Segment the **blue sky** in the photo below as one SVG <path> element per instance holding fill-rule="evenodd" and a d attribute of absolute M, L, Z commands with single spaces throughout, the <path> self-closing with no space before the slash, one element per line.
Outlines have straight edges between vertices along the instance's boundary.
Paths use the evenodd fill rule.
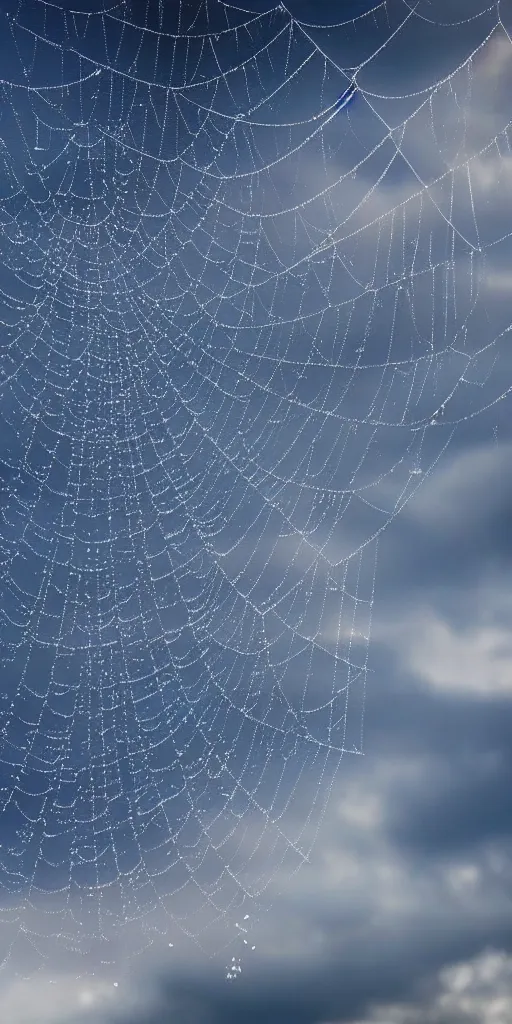
<path fill-rule="evenodd" d="M 303 1024 L 498 1021 L 512 1012 L 510 728 L 510 431 L 509 103 L 512 68 L 512 23 L 506 7 L 477 0 L 343 5 L 295 0 L 279 10 L 255 0 L 232 4 L 176 4 L 159 23 L 158 5 L 133 2 L 101 15 L 95 5 L 2 4 L 5 78 L 2 107 L 0 457 L 1 646 L 2 672 L 0 944 L 5 961 L 2 1016 L 18 1024 L 70 1022 Z M 357 94 L 348 110 L 330 114 L 356 68 Z"/>

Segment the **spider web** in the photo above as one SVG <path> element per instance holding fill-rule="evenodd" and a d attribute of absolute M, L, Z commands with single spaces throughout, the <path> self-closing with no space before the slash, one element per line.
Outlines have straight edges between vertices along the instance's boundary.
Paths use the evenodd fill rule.
<path fill-rule="evenodd" d="M 27 974 L 44 966 L 71 965 L 78 973 L 184 935 L 203 945 L 244 912 L 309 857 L 343 753 L 360 752 L 378 538 L 434 465 L 457 428 L 501 396 L 494 368 L 507 328 L 490 336 L 482 290 L 488 249 L 499 240 L 479 226 L 474 180 L 488 157 L 508 152 L 508 126 L 487 128 L 488 140 L 472 138 L 468 119 L 485 33 L 456 69 L 420 91 L 393 97 L 377 86 L 382 56 L 421 18 L 440 23 L 440 5 L 382 4 L 326 31 L 282 4 L 268 11 L 218 2 L 55 5 L 25 0 L 3 13 L 0 208 L 2 249 L 1 308 L 1 791 L 2 957 Z M 358 86 L 353 104 L 341 112 L 336 101 L 353 80 Z M 508 38 L 494 6 L 493 26 L 504 46 Z"/>

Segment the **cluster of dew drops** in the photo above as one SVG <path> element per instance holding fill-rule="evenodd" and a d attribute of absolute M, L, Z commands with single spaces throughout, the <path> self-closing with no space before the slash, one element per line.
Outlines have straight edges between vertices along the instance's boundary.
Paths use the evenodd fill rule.
<path fill-rule="evenodd" d="M 230 981 L 236 980 L 242 974 L 241 957 L 233 956 L 230 964 L 226 966 L 226 979 Z M 236 921 L 235 926 L 238 930 L 238 934 L 247 935 L 248 929 L 237 922 Z M 244 936 L 243 940 L 244 946 L 248 946 L 248 940 Z M 250 915 L 246 914 L 244 917 L 244 921 L 248 920 Z M 251 945 L 251 951 L 255 951 L 256 945 Z"/>

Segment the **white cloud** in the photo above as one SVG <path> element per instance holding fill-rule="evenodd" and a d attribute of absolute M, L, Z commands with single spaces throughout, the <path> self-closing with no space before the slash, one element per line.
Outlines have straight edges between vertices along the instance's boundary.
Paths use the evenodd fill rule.
<path fill-rule="evenodd" d="M 379 627 L 377 639 L 392 648 L 403 670 L 413 673 L 419 680 L 435 691 L 470 697 L 489 699 L 512 696 L 512 640 L 509 630 L 498 625 L 471 623 L 464 630 L 451 625 L 432 609 L 425 607 L 402 615 L 400 621 L 389 622 Z"/>
<path fill-rule="evenodd" d="M 483 279 L 483 283 L 489 292 L 505 294 L 510 295 L 512 291 L 512 272 L 505 270 L 489 269 Z"/>
<path fill-rule="evenodd" d="M 503 442 L 499 447 L 495 444 L 475 444 L 445 460 L 428 479 L 408 506 L 407 513 L 419 527 L 444 533 L 458 530 L 479 518 L 482 512 L 482 501 L 486 504 L 503 484 L 503 474 L 512 454 L 512 443 Z"/>
<path fill-rule="evenodd" d="M 478 65 L 478 73 L 482 78 L 493 81 L 499 80 L 512 68 L 512 40 L 504 33 L 499 35 L 494 35 L 484 49 L 483 56 Z"/>
<path fill-rule="evenodd" d="M 512 1018 L 512 959 L 503 952 L 487 950 L 471 960 L 451 965 L 438 973 L 438 990 L 429 1003 L 414 1004 L 406 1003 L 377 1006 L 370 1016 L 365 1018 L 365 1024 L 426 1024 L 431 1024 L 452 1019 L 460 1024 L 466 1021 L 470 1024 L 507 1024 Z"/>
<path fill-rule="evenodd" d="M 104 1015 L 116 1005 L 117 989 L 112 985 L 95 981 L 91 978 L 86 982 L 70 976 L 56 975 L 51 978 L 42 976 L 32 978 L 29 982 L 21 980 L 14 980 L 9 984 L 5 984 L 0 991 L 0 1019 L 7 1024 L 57 1024 L 103 1024 Z"/>
<path fill-rule="evenodd" d="M 457 894 L 463 894 L 470 893 L 474 890 L 481 878 L 481 871 L 478 865 L 471 863 L 458 864 L 450 865 L 447 870 L 447 877 L 448 883 Z"/>

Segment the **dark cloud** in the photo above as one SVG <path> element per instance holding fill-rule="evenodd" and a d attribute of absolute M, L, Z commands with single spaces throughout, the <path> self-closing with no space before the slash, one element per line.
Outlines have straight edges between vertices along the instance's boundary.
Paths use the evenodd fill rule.
<path fill-rule="evenodd" d="M 434 858 L 461 853 L 471 857 L 475 849 L 494 840 L 512 840 L 512 800 L 509 783 L 512 764 L 512 751 L 509 744 L 506 750 L 491 750 L 487 758 L 483 749 L 463 758 L 447 760 L 442 771 L 438 769 L 423 790 L 419 786 L 401 802 L 397 799 L 389 824 L 389 835 L 397 849 L 425 858 Z M 512 718 L 509 707 L 503 707 L 501 712 L 510 729 Z"/>
<path fill-rule="evenodd" d="M 129 1006 L 105 1015 L 105 1024 L 202 1024 L 319 1024 L 371 1019 L 372 1008 L 380 1005 L 413 1006 L 416 1011 L 424 1004 L 427 1012 L 426 992 L 432 996 L 440 987 L 436 976 L 445 964 L 471 960 L 484 949 L 497 948 L 511 951 L 512 945 L 512 926 L 504 922 L 473 925 L 471 934 L 463 933 L 469 922 L 460 920 L 458 929 L 447 918 L 439 917 L 430 921 L 411 922 L 408 933 L 378 931 L 363 942 L 354 941 L 352 954 L 345 949 L 331 953 L 322 965 L 300 962 L 289 965 L 263 965 L 249 977 L 240 976 L 238 980 L 228 983 L 216 973 L 197 971 L 177 977 L 148 982 L 142 1006 L 130 1010 Z"/>
<path fill-rule="evenodd" d="M 505 574 L 511 561 L 512 483 L 507 468 L 510 458 L 510 446 L 506 443 L 497 447 L 490 442 L 457 451 L 455 446 L 439 469 L 426 479 L 417 494 L 399 516 L 393 520 L 382 539 L 379 555 L 379 572 L 386 594 L 400 602 L 406 589 L 415 594 L 416 600 L 441 588 L 451 595 L 453 612 L 453 591 L 460 591 L 463 603 L 468 596 L 466 592 L 480 580 Z"/>

